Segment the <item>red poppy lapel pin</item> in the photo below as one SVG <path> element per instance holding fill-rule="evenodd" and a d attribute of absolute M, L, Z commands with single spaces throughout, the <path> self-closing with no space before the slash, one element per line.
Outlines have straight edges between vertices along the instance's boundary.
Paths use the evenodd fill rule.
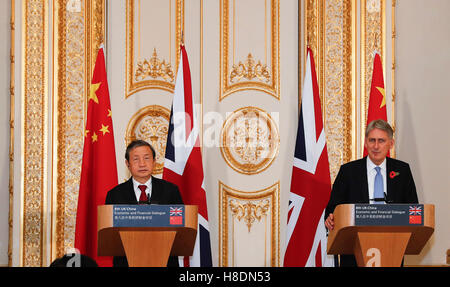
<path fill-rule="evenodd" d="M 399 175 L 400 173 L 399 172 L 391 171 L 389 175 L 391 179 L 392 179 Z"/>

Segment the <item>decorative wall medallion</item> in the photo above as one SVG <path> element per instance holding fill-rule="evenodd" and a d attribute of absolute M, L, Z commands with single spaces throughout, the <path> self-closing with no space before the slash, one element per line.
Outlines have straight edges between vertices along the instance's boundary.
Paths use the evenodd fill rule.
<path fill-rule="evenodd" d="M 152 106 L 147 106 L 141 109 L 133 116 L 128 125 L 125 140 L 127 145 L 132 141 L 136 139 L 141 139 L 150 143 L 156 151 L 156 163 L 154 167 L 153 174 L 158 174 L 162 173 L 166 146 L 166 141 L 170 117 L 170 112 L 167 108 L 157 105 L 150 105 Z"/>
<path fill-rule="evenodd" d="M 236 171 L 245 174 L 256 174 L 265 170 L 273 161 L 278 154 L 280 141 L 277 124 L 273 120 L 265 111 L 255 107 L 244 107 L 232 113 L 226 120 L 222 131 L 221 142 L 221 153 L 228 165 Z"/>

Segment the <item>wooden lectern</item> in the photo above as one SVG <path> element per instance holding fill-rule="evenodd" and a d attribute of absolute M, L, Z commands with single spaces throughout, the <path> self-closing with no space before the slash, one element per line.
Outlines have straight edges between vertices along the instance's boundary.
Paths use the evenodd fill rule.
<path fill-rule="evenodd" d="M 121 205 L 102 205 L 98 207 L 98 256 L 126 256 L 130 267 L 165 267 L 168 261 L 169 256 L 191 256 L 194 248 L 197 233 L 198 213 L 198 207 L 193 205 L 184 205 L 184 222 L 183 226 L 160 226 L 120 227 L 114 226 L 114 208 Z"/>
<path fill-rule="evenodd" d="M 356 221 L 360 220 L 355 216 L 355 208 L 362 208 L 354 204 L 343 204 L 336 207 L 334 214 L 334 218 L 335 224 L 334 229 L 329 232 L 327 250 L 328 254 L 354 254 L 357 262 L 358 266 L 363 267 L 367 266 L 390 267 L 400 267 L 404 254 L 419 254 L 434 231 L 435 217 L 434 205 L 428 204 L 424 204 L 420 210 L 423 221 L 419 224 L 408 224 L 393 225 L 389 221 L 392 216 L 380 215 L 379 219 L 375 217 L 374 222 L 378 221 L 381 225 L 364 225 Z M 374 208 L 375 205 L 366 205 L 366 208 Z M 411 212 L 407 212 L 406 217 L 411 218 Z M 388 204 L 383 208 L 387 209 L 390 205 Z M 397 216 L 394 211 L 394 217 Z"/>

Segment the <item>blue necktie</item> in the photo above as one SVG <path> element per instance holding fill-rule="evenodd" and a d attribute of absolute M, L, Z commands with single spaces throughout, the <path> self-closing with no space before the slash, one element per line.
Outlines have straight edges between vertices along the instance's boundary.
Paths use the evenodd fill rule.
<path fill-rule="evenodd" d="M 380 198 L 384 199 L 384 189 L 383 180 L 382 176 L 380 172 L 381 168 L 377 166 L 375 169 L 377 173 L 375 177 L 374 184 L 374 197 L 375 199 Z M 377 201 L 374 202 L 377 204 L 379 204 L 383 202 Z"/>

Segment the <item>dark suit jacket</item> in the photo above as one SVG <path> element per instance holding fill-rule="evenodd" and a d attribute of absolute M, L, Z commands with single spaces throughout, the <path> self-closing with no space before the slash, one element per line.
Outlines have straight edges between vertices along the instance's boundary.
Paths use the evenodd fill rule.
<path fill-rule="evenodd" d="M 350 162 L 341 166 L 332 188 L 331 196 L 326 209 L 325 216 L 325 220 L 329 214 L 334 212 L 335 207 L 340 204 L 363 203 L 369 203 L 367 171 L 367 157 Z M 409 165 L 405 162 L 387 157 L 386 160 L 386 180 L 387 184 L 386 201 L 389 203 L 417 203 L 418 199 L 415 185 Z M 353 256 L 341 256 L 341 266 L 357 266 Z M 390 176 L 391 172 L 395 172 L 398 174 L 393 178 Z"/>
<path fill-rule="evenodd" d="M 152 177 L 152 188 L 150 200 L 150 204 L 183 204 L 183 202 L 178 187 L 174 184 L 158 178 Z M 129 180 L 116 186 L 107 193 L 105 204 L 138 204 L 133 186 L 132 177 Z M 128 263 L 125 257 L 113 257 L 113 267 L 128 267 Z M 168 266 L 178 266 L 177 257 L 170 257 L 169 259 Z"/>

